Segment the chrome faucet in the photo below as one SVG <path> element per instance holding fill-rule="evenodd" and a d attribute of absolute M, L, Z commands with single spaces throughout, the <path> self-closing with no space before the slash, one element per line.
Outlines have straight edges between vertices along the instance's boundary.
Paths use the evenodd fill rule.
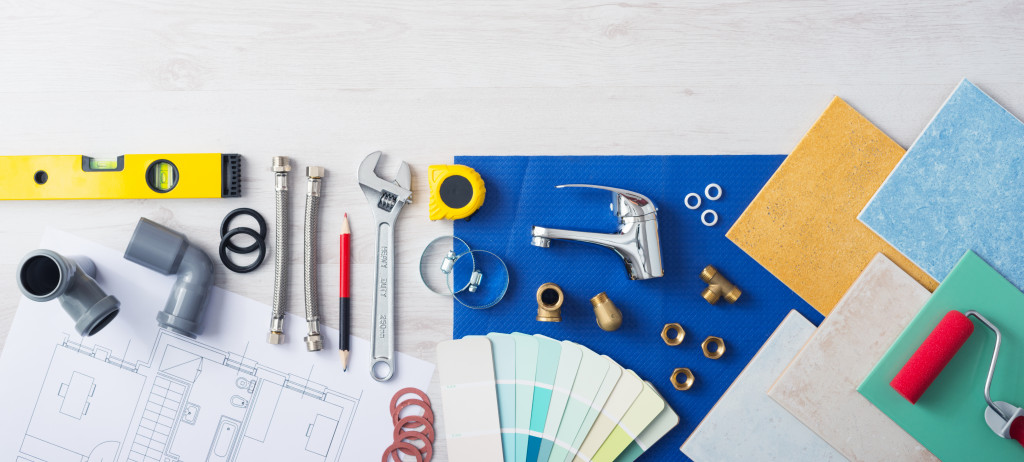
<path fill-rule="evenodd" d="M 601 245 L 614 251 L 622 258 L 629 276 L 632 280 L 656 278 L 664 276 L 658 233 L 657 208 L 647 197 L 635 192 L 606 186 L 579 184 L 558 185 L 557 188 L 574 187 L 583 187 L 607 190 L 613 192 L 612 211 L 619 219 L 619 228 L 616 233 L 610 234 L 554 229 L 533 226 L 531 244 L 538 247 L 549 247 L 551 239 L 566 240 Z"/>

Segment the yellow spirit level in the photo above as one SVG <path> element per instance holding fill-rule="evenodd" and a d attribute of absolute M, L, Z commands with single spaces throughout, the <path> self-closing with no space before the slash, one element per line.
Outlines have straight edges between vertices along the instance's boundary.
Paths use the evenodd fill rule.
<path fill-rule="evenodd" d="M 128 154 L 112 158 L 100 158 L 74 155 L 0 156 L 0 200 L 108 199 L 196 198 L 241 197 L 241 158 L 240 154 L 199 153 L 195 154 Z"/>

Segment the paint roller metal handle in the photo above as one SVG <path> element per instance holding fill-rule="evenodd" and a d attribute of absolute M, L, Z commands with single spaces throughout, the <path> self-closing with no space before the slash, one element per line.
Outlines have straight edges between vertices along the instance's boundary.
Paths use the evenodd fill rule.
<path fill-rule="evenodd" d="M 995 404 L 990 397 L 990 389 L 999 353 L 1001 342 L 1001 333 L 997 327 L 977 312 L 973 310 L 970 310 L 965 313 L 965 317 L 974 316 L 994 332 L 996 336 L 992 359 L 988 373 L 984 390 L 985 399 L 991 409 L 998 413 L 1004 420 L 1010 420 L 1008 414 L 1004 414 Z"/>

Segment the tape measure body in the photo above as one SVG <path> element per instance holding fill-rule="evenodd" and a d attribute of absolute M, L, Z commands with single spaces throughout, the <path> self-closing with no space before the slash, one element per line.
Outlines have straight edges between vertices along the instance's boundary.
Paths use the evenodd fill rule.
<path fill-rule="evenodd" d="M 477 211 L 483 205 L 486 192 L 483 179 L 474 169 L 463 165 L 435 165 L 428 167 L 428 178 L 430 194 L 429 205 L 429 219 L 434 220 L 446 219 L 453 220 L 467 218 Z"/>
<path fill-rule="evenodd" d="M 103 159 L 74 155 L 0 156 L 0 200 L 118 199 L 181 198 L 212 198 L 240 196 L 241 174 L 239 154 L 199 153 L 195 154 L 128 154 L 109 159 Z"/>

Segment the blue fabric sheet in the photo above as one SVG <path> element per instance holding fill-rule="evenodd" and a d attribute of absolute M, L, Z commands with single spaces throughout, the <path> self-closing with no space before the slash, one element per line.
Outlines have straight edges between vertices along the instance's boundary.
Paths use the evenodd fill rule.
<path fill-rule="evenodd" d="M 456 162 L 476 169 L 485 180 L 487 193 L 484 205 L 469 221 L 456 221 L 455 233 L 473 248 L 494 251 L 507 262 L 511 284 L 504 300 L 489 310 L 470 310 L 455 302 L 453 338 L 492 332 L 540 333 L 556 339 L 574 341 L 609 356 L 654 385 L 680 416 L 680 424 L 648 451 L 640 460 L 686 460 L 678 448 L 792 308 L 817 325 L 824 318 L 724 236 L 729 228 L 785 158 L 781 155 L 708 156 L 456 157 Z M 583 183 L 611 186 L 643 193 L 657 205 L 665 277 L 640 281 L 629 280 L 620 257 L 602 247 L 555 240 L 548 249 L 530 246 L 531 225 L 588 231 L 615 232 L 618 223 L 609 210 L 610 192 L 577 188 L 555 189 L 557 184 Z M 706 286 L 698 277 L 702 268 L 711 263 L 744 291 L 738 303 L 710 305 L 699 295 Z M 560 284 L 566 296 L 560 323 L 536 322 L 536 289 L 546 281 Z M 623 313 L 624 323 L 617 332 L 604 332 L 597 326 L 589 298 L 604 291 Z M 697 377 L 693 389 L 677 392 L 668 380 L 676 367 L 689 367 Z M 659 336 L 663 326 L 674 321 L 683 325 L 687 334 L 681 346 L 667 346 Z M 704 357 L 700 345 L 710 335 L 724 338 L 727 352 L 718 361 Z M 691 191 L 702 195 L 702 205 L 697 211 L 685 208 L 682 198 Z M 709 207 L 719 214 L 717 226 L 707 227 L 700 222 L 700 213 Z M 703 197 L 706 184 L 715 182 L 725 191 L 715 202 Z"/>

